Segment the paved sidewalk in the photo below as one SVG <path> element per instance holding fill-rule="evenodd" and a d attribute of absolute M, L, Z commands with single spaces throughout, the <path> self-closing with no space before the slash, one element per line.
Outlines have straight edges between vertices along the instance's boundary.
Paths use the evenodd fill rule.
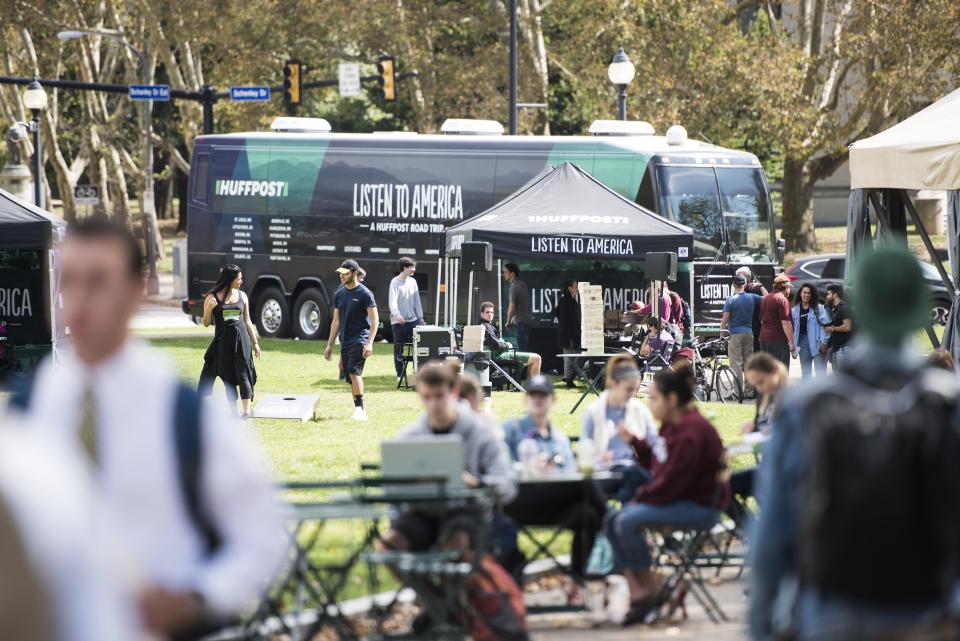
<path fill-rule="evenodd" d="M 704 611 L 689 593 L 687 597 L 688 620 L 682 622 L 677 614 L 674 621 L 650 626 L 636 626 L 624 628 L 607 623 L 597 627 L 591 626 L 587 613 L 572 613 L 545 615 L 533 615 L 528 618 L 532 641 L 580 641 L 586 639 L 593 641 L 688 641 L 698 640 L 721 641 L 745 641 L 747 637 L 745 623 L 747 599 L 744 593 L 746 581 L 730 579 L 709 588 L 731 621 L 726 623 L 717 624 L 710 622 Z"/>

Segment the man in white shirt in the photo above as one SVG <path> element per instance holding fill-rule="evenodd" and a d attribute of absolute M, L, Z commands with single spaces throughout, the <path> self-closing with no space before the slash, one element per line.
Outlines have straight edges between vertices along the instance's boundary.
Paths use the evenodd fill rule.
<path fill-rule="evenodd" d="M 72 227 L 61 249 L 61 292 L 66 325 L 70 326 L 73 348 L 56 367 L 48 360 L 40 366 L 23 405 L 27 419 L 80 450 L 89 463 L 101 498 L 135 560 L 142 580 L 138 593 L 140 619 L 147 629 L 161 636 L 185 638 L 216 620 L 225 620 L 251 606 L 276 571 L 284 552 L 283 514 L 275 500 L 264 462 L 250 432 L 213 405 L 197 400 L 194 409 L 195 458 L 189 461 L 181 447 L 184 413 L 174 410 L 184 393 L 173 365 L 158 353 L 129 339 L 127 325 L 141 302 L 143 290 L 142 259 L 137 243 L 126 229 L 101 220 L 87 220 Z M 197 489 L 192 504 L 185 489 L 191 472 Z"/>
<path fill-rule="evenodd" d="M 72 448 L 66 448 L 60 439 L 52 438 L 7 417 L 0 431 L 0 603 L 0 635 L 5 639 L 68 641 L 135 641 L 143 638 L 137 619 L 135 600 L 125 584 L 116 538 L 104 521 L 86 470 Z"/>
<path fill-rule="evenodd" d="M 413 275 L 416 269 L 416 261 L 408 257 L 401 257 L 399 261 L 400 273 L 390 281 L 388 300 L 393 334 L 395 367 L 398 378 L 402 376 L 404 367 L 402 359 L 403 347 L 404 343 L 412 343 L 414 327 L 424 322 L 422 306 L 418 284 Z"/>

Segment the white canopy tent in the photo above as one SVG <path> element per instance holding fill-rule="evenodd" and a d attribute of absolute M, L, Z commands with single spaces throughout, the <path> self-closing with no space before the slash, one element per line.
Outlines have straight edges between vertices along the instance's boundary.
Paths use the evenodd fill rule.
<path fill-rule="evenodd" d="M 871 137 L 855 142 L 850 148 L 851 185 L 853 189 L 960 190 L 960 88 L 919 112 L 888 129 Z"/>
<path fill-rule="evenodd" d="M 882 235 L 905 239 L 907 223 L 913 223 L 953 299 L 944 334 L 944 345 L 956 358 L 960 357 L 960 311 L 955 291 L 914 205 L 910 190 L 941 190 L 949 192 L 947 234 L 949 259 L 954 283 L 960 282 L 960 190 L 960 90 L 956 90 L 924 109 L 890 128 L 871 137 L 853 143 L 850 148 L 851 193 L 848 211 L 848 269 L 858 252 Z M 871 204 L 876 215 L 876 233 L 872 228 L 870 214 Z M 931 327 L 928 331 L 935 346 L 937 341 Z"/>

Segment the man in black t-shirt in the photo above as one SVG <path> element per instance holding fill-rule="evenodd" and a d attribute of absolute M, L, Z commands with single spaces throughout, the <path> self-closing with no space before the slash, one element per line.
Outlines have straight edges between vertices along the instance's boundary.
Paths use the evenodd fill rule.
<path fill-rule="evenodd" d="M 829 326 L 824 327 L 824 331 L 830 334 L 827 346 L 829 350 L 830 358 L 834 368 L 840 367 L 849 349 L 848 344 L 853 336 L 853 320 L 850 307 L 843 300 L 843 289 L 841 285 L 834 283 L 828 285 L 825 299 L 831 311 L 832 322 Z"/>
<path fill-rule="evenodd" d="M 325 360 L 331 360 L 334 341 L 339 338 L 341 346 L 341 362 L 351 384 L 355 407 L 351 419 L 364 421 L 368 420 L 364 407 L 364 388 L 362 375 L 366 359 L 372 355 L 374 342 L 379 322 L 377 307 L 372 292 L 359 282 L 359 275 L 362 270 L 356 261 L 348 259 L 336 270 L 343 286 L 336 291 L 334 298 L 334 311 L 329 338 L 324 353 Z"/>

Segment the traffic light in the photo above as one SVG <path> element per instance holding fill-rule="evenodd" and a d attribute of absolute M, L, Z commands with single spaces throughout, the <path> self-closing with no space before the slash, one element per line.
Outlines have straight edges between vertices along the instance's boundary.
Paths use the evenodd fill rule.
<path fill-rule="evenodd" d="M 395 67 L 395 59 L 390 56 L 381 56 L 378 61 L 378 70 L 379 76 L 378 80 L 381 90 L 383 99 L 388 102 L 396 100 Z"/>
<path fill-rule="evenodd" d="M 301 69 L 301 62 L 296 60 L 288 60 L 285 64 L 283 73 L 284 75 L 284 99 L 287 105 L 299 105 L 301 102 L 302 78 Z"/>

